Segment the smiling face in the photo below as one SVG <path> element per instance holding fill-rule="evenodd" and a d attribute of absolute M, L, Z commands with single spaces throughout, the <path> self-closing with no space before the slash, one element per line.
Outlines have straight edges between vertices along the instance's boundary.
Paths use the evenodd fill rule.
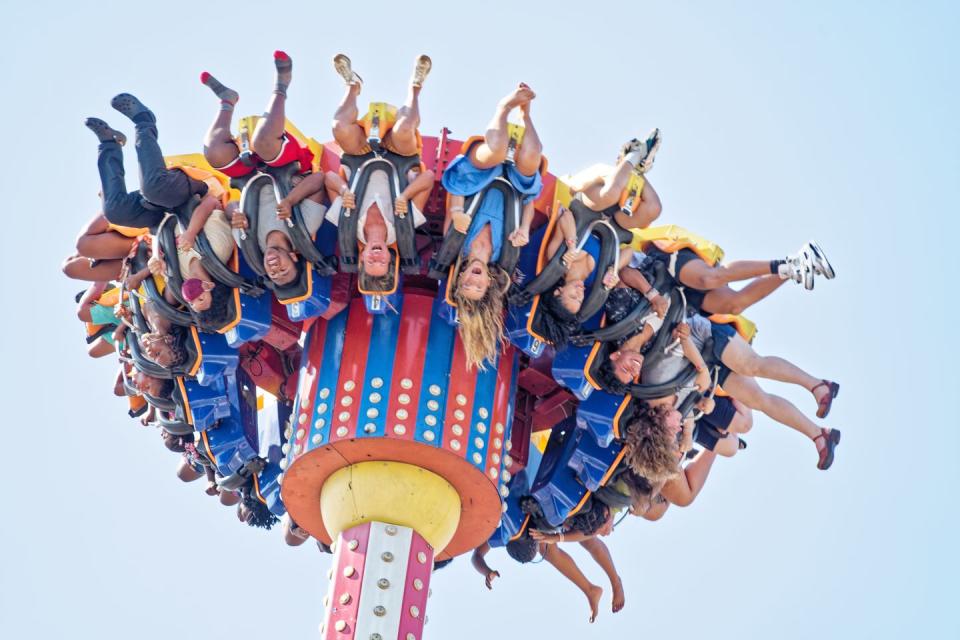
<path fill-rule="evenodd" d="M 643 357 L 639 352 L 631 350 L 621 350 L 611 354 L 610 359 L 612 366 L 613 373 L 617 380 L 625 384 L 630 384 L 639 376 L 642 368 L 643 361 Z"/>
<path fill-rule="evenodd" d="M 167 368 L 171 367 L 174 360 L 175 355 L 171 346 L 172 336 L 154 333 L 146 333 L 141 338 L 140 343 L 144 353 L 149 359 L 162 367 Z"/>
<path fill-rule="evenodd" d="M 133 378 L 133 385 L 140 393 L 156 397 L 158 397 L 163 393 L 164 381 L 138 371 Z"/>
<path fill-rule="evenodd" d="M 382 277 L 388 274 L 391 261 L 391 255 L 385 242 L 379 241 L 371 241 L 366 245 L 361 253 L 360 258 L 363 266 L 363 270 L 366 275 L 373 277 Z"/>
<path fill-rule="evenodd" d="M 288 239 L 282 233 L 274 232 L 267 237 L 267 245 L 264 251 L 263 268 L 268 278 L 277 286 L 286 286 L 295 281 L 298 275 L 296 263 L 298 259 L 297 255 L 293 251 Z"/>
<path fill-rule="evenodd" d="M 577 314 L 582 306 L 585 295 L 585 286 L 583 281 L 577 280 L 571 280 L 566 282 L 555 290 L 555 294 L 563 307 L 572 314 Z"/>
<path fill-rule="evenodd" d="M 470 300 L 477 301 L 481 300 L 486 294 L 491 282 L 488 266 L 480 260 L 474 257 L 461 272 L 458 283 L 458 290 L 460 295 Z"/>

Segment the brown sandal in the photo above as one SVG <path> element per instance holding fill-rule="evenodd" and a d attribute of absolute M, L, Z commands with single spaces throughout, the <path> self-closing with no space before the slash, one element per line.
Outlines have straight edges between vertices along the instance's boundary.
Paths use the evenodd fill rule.
<path fill-rule="evenodd" d="M 816 390 L 821 387 L 827 387 L 828 393 L 818 401 L 818 408 L 816 416 L 821 419 L 825 418 L 829 414 L 832 404 L 833 399 L 837 397 L 840 386 L 838 383 L 826 380 L 823 380 L 811 389 L 811 393 L 816 394 Z"/>
<path fill-rule="evenodd" d="M 817 468 L 821 470 L 825 470 L 829 469 L 833 462 L 835 449 L 841 439 L 841 431 L 834 429 L 821 429 L 821 433 L 813 439 L 814 443 L 823 438 L 824 442 L 824 448 L 818 449 L 819 459 Z"/>

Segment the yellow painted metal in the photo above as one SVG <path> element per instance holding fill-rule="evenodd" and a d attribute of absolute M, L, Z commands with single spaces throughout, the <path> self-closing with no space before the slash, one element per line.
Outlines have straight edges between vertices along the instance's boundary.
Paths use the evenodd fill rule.
<path fill-rule="evenodd" d="M 632 229 L 633 239 L 629 246 L 637 250 L 643 250 L 646 245 L 652 244 L 666 253 L 673 253 L 685 248 L 692 250 L 709 265 L 714 266 L 720 263 L 724 255 L 723 249 L 715 243 L 697 234 L 677 225 L 664 225 L 643 229 Z"/>
<path fill-rule="evenodd" d="M 457 491 L 442 477 L 419 467 L 405 463 L 385 461 L 374 461 L 355 464 L 336 471 L 324 483 L 320 496 L 322 517 L 328 533 L 335 539 L 340 532 L 362 523 L 376 521 L 411 527 L 428 541 L 436 553 L 440 553 L 452 539 L 460 520 L 461 502 Z"/>

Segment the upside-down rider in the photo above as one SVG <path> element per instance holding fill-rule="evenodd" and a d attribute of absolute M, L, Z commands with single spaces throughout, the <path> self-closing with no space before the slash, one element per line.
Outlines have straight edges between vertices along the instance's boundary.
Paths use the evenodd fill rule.
<path fill-rule="evenodd" d="M 465 198 L 476 194 L 500 176 L 505 177 L 524 200 L 520 225 L 506 240 L 516 247 L 525 246 L 529 241 L 530 226 L 535 212 L 533 204 L 543 187 L 541 173 L 542 145 L 531 118 L 531 102 L 537 96 L 527 84 L 521 82 L 516 89 L 500 101 L 482 139 L 473 143 L 465 154 L 458 155 L 443 173 L 442 183 L 451 196 L 443 232 L 451 226 L 466 235 L 455 270 L 452 296 L 458 311 L 458 329 L 466 352 L 468 366 L 482 368 L 495 361 L 504 339 L 503 319 L 504 299 L 512 277 L 498 264 L 504 239 L 505 210 L 506 202 L 500 194 L 491 191 L 483 198 L 472 217 L 464 212 Z M 514 152 L 513 161 L 506 163 L 511 142 L 508 117 L 515 107 L 521 114 L 525 134 Z"/>
<path fill-rule="evenodd" d="M 353 210 L 358 217 L 357 241 L 363 247 L 359 254 L 360 287 L 369 291 L 387 291 L 392 289 L 392 267 L 394 258 L 389 247 L 396 244 L 395 215 L 412 214 L 415 228 L 427 221 L 422 212 L 434 182 L 434 172 L 415 166 L 406 174 L 407 186 L 394 201 L 390 187 L 390 177 L 384 169 L 377 169 L 371 172 L 363 194 L 363 201 L 358 203 L 349 185 L 351 177 L 348 167 L 342 166 L 346 176 L 333 172 L 326 173 L 325 185 L 332 202 L 326 218 L 334 224 L 339 224 L 341 212 L 344 208 Z M 359 121 L 358 98 L 362 88 L 362 78 L 353 71 L 350 59 L 342 53 L 334 56 L 334 68 L 346 84 L 346 92 L 334 115 L 333 126 L 334 139 L 345 155 L 360 156 L 370 152 L 366 129 Z M 417 130 L 420 123 L 419 97 L 424 81 L 433 66 L 429 56 L 421 55 L 416 60 L 405 104 L 397 109 L 395 122 L 382 138 L 381 144 L 384 149 L 400 156 L 412 157 L 419 154 L 419 136 Z"/>

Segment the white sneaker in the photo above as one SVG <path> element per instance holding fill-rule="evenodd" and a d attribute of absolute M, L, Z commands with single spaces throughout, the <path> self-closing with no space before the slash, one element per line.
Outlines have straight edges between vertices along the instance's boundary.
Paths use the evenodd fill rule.
<path fill-rule="evenodd" d="M 805 289 L 810 290 L 814 289 L 814 269 L 812 261 L 805 252 L 800 252 L 799 254 L 787 257 L 786 263 L 788 279 L 803 285 Z"/>
<path fill-rule="evenodd" d="M 424 54 L 419 56 L 416 60 L 413 74 L 411 78 L 411 85 L 414 87 L 422 87 L 424 81 L 432 68 L 432 62 L 430 57 Z"/>
<path fill-rule="evenodd" d="M 808 255 L 813 265 L 816 274 L 821 275 L 828 279 L 834 279 L 836 274 L 831 264 L 819 244 L 815 241 L 810 241 L 803 247 L 802 251 Z"/>
<path fill-rule="evenodd" d="M 655 128 L 650 132 L 645 140 L 633 139 L 623 145 L 621 149 L 621 154 L 623 158 L 632 164 L 638 173 L 644 174 L 652 168 L 655 157 L 660 145 L 661 139 L 659 129 Z"/>

